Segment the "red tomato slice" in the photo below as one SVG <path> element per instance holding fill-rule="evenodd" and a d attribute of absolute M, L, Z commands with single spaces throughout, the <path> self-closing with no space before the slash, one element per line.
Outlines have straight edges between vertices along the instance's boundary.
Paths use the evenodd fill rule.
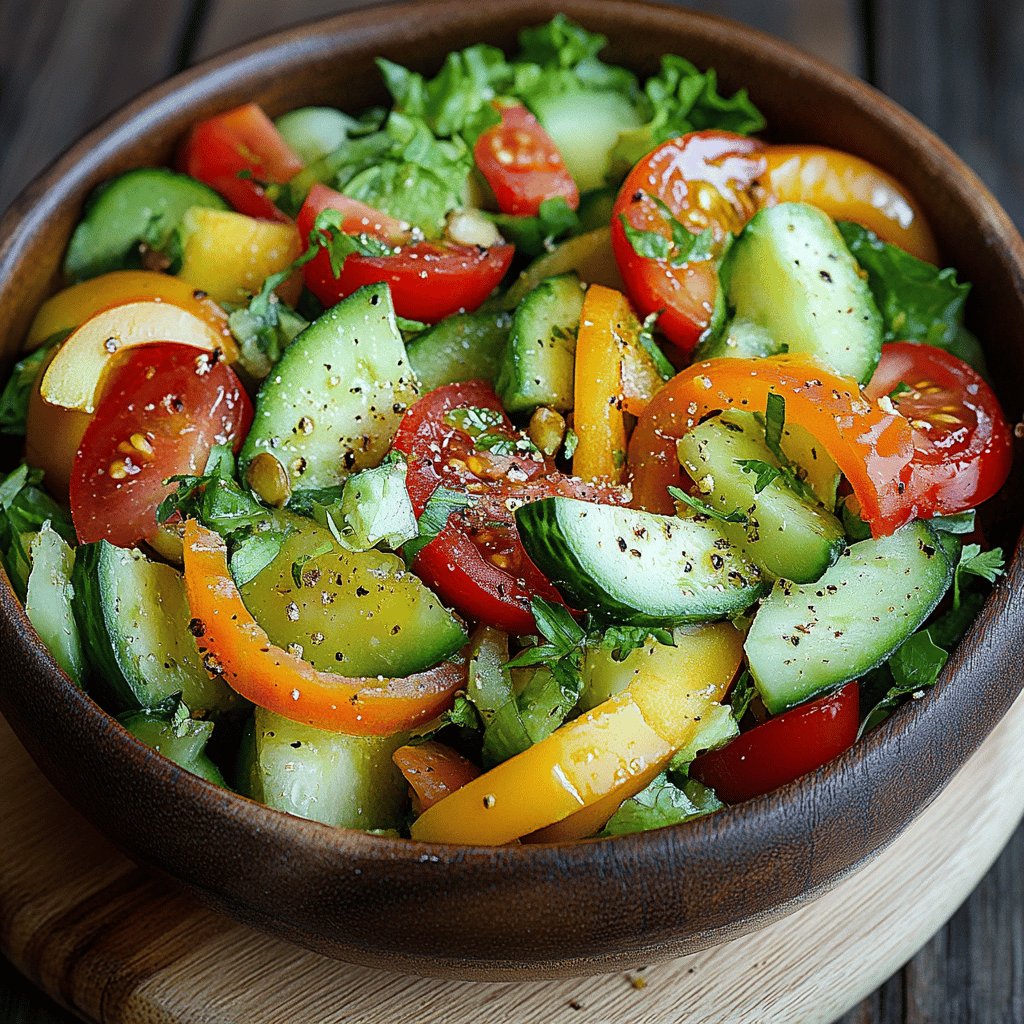
<path fill-rule="evenodd" d="M 1011 432 L 998 401 L 988 384 L 975 370 L 952 354 L 926 344 L 900 342 L 885 344 L 879 366 L 864 392 L 874 400 L 893 393 L 902 384 L 912 389 L 891 397 L 894 407 L 912 423 L 914 458 L 909 489 L 920 514 L 953 514 L 973 508 L 994 495 L 1008 479 L 1012 461 Z"/>
<path fill-rule="evenodd" d="M 396 750 L 392 759 L 405 778 L 412 792 L 414 813 L 419 814 L 451 793 L 459 789 L 480 775 L 480 768 L 451 748 L 437 741 L 428 740 L 421 743 L 403 746 Z"/>
<path fill-rule="evenodd" d="M 496 105 L 502 122 L 481 134 L 474 148 L 474 157 L 476 164 L 494 193 L 500 210 L 507 214 L 533 216 L 537 214 L 543 200 L 562 196 L 574 211 L 579 206 L 579 191 L 555 143 L 533 115 L 520 104 Z"/>
<path fill-rule="evenodd" d="M 522 436 L 513 429 L 491 387 L 480 380 L 440 387 L 409 407 L 392 446 L 406 455 L 409 465 L 407 485 L 415 511 L 419 515 L 438 486 L 473 495 L 469 508 L 451 516 L 445 528 L 420 551 L 413 566 L 418 575 L 448 603 L 464 615 L 514 634 L 532 633 L 537 628 L 530 608 L 531 597 L 540 596 L 555 603 L 564 603 L 559 593 L 529 558 L 519 539 L 513 513 L 521 504 L 555 494 L 595 501 L 626 501 L 622 491 L 589 485 L 556 471 L 551 461 L 540 456 L 504 455 L 476 448 L 471 434 L 457 426 L 457 409 L 490 410 L 495 421 L 485 432 L 514 440 Z"/>
<path fill-rule="evenodd" d="M 714 790 L 719 797 L 728 803 L 737 803 L 772 791 L 826 764 L 852 746 L 856 739 L 859 721 L 859 684 L 851 682 L 834 694 L 788 711 L 761 724 L 742 734 L 720 749 L 702 754 L 691 765 L 689 774 Z"/>
<path fill-rule="evenodd" d="M 158 504 L 174 487 L 163 482 L 172 475 L 201 473 L 214 443 L 241 444 L 252 421 L 252 405 L 234 371 L 222 362 L 211 362 L 209 353 L 179 343 L 154 343 L 130 349 L 123 362 L 112 371 L 103 396 L 82 439 L 72 467 L 69 501 L 78 538 L 83 544 L 104 539 L 125 548 L 151 536 L 157 527 L 155 514 Z"/>
<path fill-rule="evenodd" d="M 764 143 L 727 132 L 708 131 L 692 133 L 663 143 L 633 168 L 622 186 L 613 209 L 611 228 L 614 254 L 631 300 L 643 316 L 660 311 L 659 329 L 685 353 L 691 352 L 712 320 L 718 287 L 716 261 L 710 258 L 673 267 L 670 261 L 639 256 L 628 239 L 621 218 L 634 229 L 656 233 L 671 240 L 671 226 L 658 202 L 664 203 L 674 218 L 695 234 L 711 227 L 717 244 L 723 241 L 727 232 L 737 233 L 758 209 L 757 183 L 766 168 Z"/>
<path fill-rule="evenodd" d="M 311 191 L 296 220 L 302 237 L 306 239 L 322 209 L 337 209 L 346 215 L 342 228 L 346 233 L 371 235 L 396 247 L 392 254 L 385 256 L 350 255 L 346 258 L 339 276 L 335 277 L 327 251 L 322 251 L 303 268 L 306 285 L 325 306 L 332 306 L 364 285 L 383 282 L 389 284 L 396 311 L 400 316 L 432 323 L 461 310 L 472 311 L 483 303 L 505 275 L 514 254 L 513 245 L 498 245 L 487 249 L 441 242 L 411 241 L 408 226 L 321 185 Z"/>
<path fill-rule="evenodd" d="M 193 128 L 180 151 L 178 163 L 184 172 L 208 184 L 226 198 L 237 211 L 258 218 L 289 221 L 267 195 L 262 183 L 286 183 L 305 165 L 288 145 L 271 120 L 257 104 L 250 103 L 197 123 Z"/>

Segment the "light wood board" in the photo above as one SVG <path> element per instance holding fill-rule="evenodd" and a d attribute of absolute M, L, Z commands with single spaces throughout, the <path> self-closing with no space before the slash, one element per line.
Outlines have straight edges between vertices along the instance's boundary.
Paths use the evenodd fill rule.
<path fill-rule="evenodd" d="M 991 865 L 1024 812 L 1024 790 L 1017 771 L 1024 735 L 1023 698 L 945 791 L 891 847 L 832 892 L 764 930 L 707 951 L 638 972 L 575 980 L 495 984 L 412 978 L 337 963 L 219 917 L 137 867 L 115 850 L 51 789 L 0 718 L 0 949 L 45 991 L 86 1020 L 100 1024 L 406 1024 L 660 1024 L 673 1021 L 701 1024 L 757 1022 L 824 1024 L 844 1012 L 904 963 L 953 912 Z"/>

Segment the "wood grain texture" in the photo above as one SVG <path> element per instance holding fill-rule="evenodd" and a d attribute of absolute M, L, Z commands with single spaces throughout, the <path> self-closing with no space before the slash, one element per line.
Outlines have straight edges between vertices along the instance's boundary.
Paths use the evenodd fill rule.
<path fill-rule="evenodd" d="M 0 818 L 11 827 L 0 853 L 0 949 L 49 994 L 87 1020 L 105 1024 L 274 1024 L 286 1020 L 317 1024 L 651 1024 L 678 1021 L 688 1024 L 826 1024 L 872 989 L 929 936 L 983 875 L 1024 812 L 1024 793 L 1013 773 L 1024 734 L 1023 697 L 944 792 L 886 852 L 824 897 L 765 929 L 704 952 L 643 970 L 584 979 L 500 984 L 414 978 L 339 964 L 218 917 L 175 889 L 131 864 L 56 796 L 0 719 Z M 933 1021 L 929 1007 L 907 1021 Z M 849 1021 L 873 1019 L 864 1005 Z M 32 1020 L 48 1024 L 54 1017 L 37 1012 Z"/>

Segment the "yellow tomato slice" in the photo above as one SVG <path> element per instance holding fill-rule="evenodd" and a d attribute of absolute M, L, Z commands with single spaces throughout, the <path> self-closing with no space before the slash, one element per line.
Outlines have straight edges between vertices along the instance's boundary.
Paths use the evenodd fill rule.
<path fill-rule="evenodd" d="M 298 256 L 302 247 L 298 231 L 294 225 L 257 219 L 234 212 L 195 207 L 187 211 L 183 219 L 184 243 L 179 277 L 219 302 L 242 303 L 259 290 L 267 277 L 284 269 Z M 283 301 L 293 305 L 301 288 L 301 275 L 294 275 L 277 290 Z"/>
<path fill-rule="evenodd" d="M 128 270 L 107 273 L 64 289 L 45 301 L 37 313 L 24 344 L 27 351 L 33 349 L 56 333 L 74 329 L 104 309 L 139 300 L 165 300 L 189 311 L 223 334 L 230 344 L 226 315 L 220 307 L 189 283 L 176 277 L 152 271 Z"/>
<path fill-rule="evenodd" d="M 50 404 L 91 414 L 99 400 L 103 378 L 118 353 L 135 346 L 156 342 L 173 342 L 191 346 L 213 353 L 216 349 L 225 352 L 225 339 L 222 333 L 192 311 L 167 301 L 148 300 L 129 303 L 101 311 L 76 329 L 60 347 L 41 378 L 40 390 L 43 400 Z"/>
<path fill-rule="evenodd" d="M 818 207 L 835 220 L 855 221 L 875 232 L 881 239 L 897 246 L 919 258 L 935 264 L 938 259 L 938 249 L 933 235 L 918 204 L 897 180 L 869 162 L 850 154 L 820 146 L 800 145 L 777 145 L 766 148 L 767 168 L 764 182 L 772 196 L 779 202 L 805 202 Z"/>
<path fill-rule="evenodd" d="M 412 826 L 411 835 L 416 840 L 474 845 L 500 845 L 538 831 L 615 795 L 630 796 L 666 765 L 673 754 L 691 738 L 710 703 L 720 700 L 734 677 L 742 657 L 742 635 L 730 623 L 718 623 L 687 634 L 685 656 L 679 659 L 679 671 L 670 678 L 641 672 L 626 691 L 606 701 L 592 711 L 562 726 L 547 738 L 484 774 L 429 808 Z"/>

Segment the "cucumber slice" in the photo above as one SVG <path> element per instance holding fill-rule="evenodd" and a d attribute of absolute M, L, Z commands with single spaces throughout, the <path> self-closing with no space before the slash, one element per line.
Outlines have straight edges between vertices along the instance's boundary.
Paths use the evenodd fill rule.
<path fill-rule="evenodd" d="M 750 220 L 730 250 L 721 269 L 727 302 L 734 315 L 730 328 L 699 351 L 698 359 L 732 355 L 761 356 L 783 351 L 811 354 L 839 373 L 866 383 L 871 377 L 880 357 L 884 325 L 867 283 L 831 218 L 816 208 L 803 203 L 787 203 L 761 210 Z"/>
<path fill-rule="evenodd" d="M 117 548 L 105 541 L 78 547 L 72 579 L 76 595 L 75 612 L 90 670 L 118 708 L 154 708 L 178 693 L 192 711 L 202 716 L 238 706 L 241 699 L 219 678 L 211 677 L 203 667 L 189 625 L 191 618 L 182 576 L 168 564 L 149 561 L 140 551 Z"/>
<path fill-rule="evenodd" d="M 220 195 L 198 180 L 163 168 L 143 168 L 127 172 L 99 188 L 89 200 L 83 218 L 72 236 L 64 262 L 64 273 L 72 281 L 80 281 L 113 270 L 140 266 L 138 247 L 143 241 L 149 249 L 163 251 L 186 211 L 195 206 L 226 210 L 230 208 Z"/>
<path fill-rule="evenodd" d="M 621 133 L 639 127 L 642 122 L 635 105 L 621 93 L 594 89 L 570 88 L 561 90 L 539 91 L 526 97 L 527 104 L 555 143 L 581 192 L 600 188 L 606 185 L 610 170 L 612 153 Z"/>
<path fill-rule="evenodd" d="M 848 547 L 833 567 L 815 583 L 803 586 L 780 580 L 759 608 L 744 644 L 750 670 L 768 711 L 776 714 L 855 679 L 883 662 L 924 622 L 951 585 L 960 545 L 951 535 L 938 535 L 921 521 L 904 527 L 889 537 L 861 541 Z"/>
<path fill-rule="evenodd" d="M 752 413 L 729 412 L 701 423 L 677 443 L 680 463 L 702 492 L 703 497 L 714 509 L 729 513 L 737 509 L 747 515 L 746 523 L 721 523 L 721 529 L 733 544 L 742 549 L 767 575 L 803 583 L 815 581 L 838 558 L 846 543 L 842 524 L 827 510 L 804 500 L 779 476 L 756 494 L 756 474 L 745 471 L 739 463 L 755 461 L 778 468 L 779 463 L 765 444 L 763 428 Z"/>
<path fill-rule="evenodd" d="M 28 577 L 25 608 L 28 618 L 55 659 L 72 681 L 80 686 L 84 677 L 85 667 L 80 635 L 73 611 L 75 592 L 71 580 L 75 555 L 70 547 L 50 525 L 47 521 L 32 541 L 29 550 L 31 569 Z"/>
<path fill-rule="evenodd" d="M 350 130 L 359 125 L 355 119 L 335 108 L 311 106 L 295 109 L 277 118 L 274 123 L 287 144 L 307 165 L 319 160 L 337 149 L 346 139 Z"/>
<path fill-rule="evenodd" d="M 575 499 L 557 497 L 526 504 L 515 513 L 520 537 L 532 560 L 576 607 L 585 608 L 607 620 L 636 625 L 670 625 L 715 620 L 737 615 L 753 604 L 763 590 L 759 570 L 740 552 L 736 550 L 714 522 L 668 517 L 616 506 L 592 504 Z"/>
<path fill-rule="evenodd" d="M 529 412 L 542 405 L 564 412 L 573 408 L 575 347 L 585 290 L 578 277 L 571 273 L 545 280 L 528 294 L 519 305 L 513 317 L 508 343 L 496 384 L 496 391 L 509 412 Z"/>
<path fill-rule="evenodd" d="M 841 474 L 834 460 L 813 435 L 800 426 L 786 424 L 784 428 L 780 444 L 783 453 L 797 469 L 800 477 L 826 509 L 832 511 L 836 509 L 838 487 Z"/>
<path fill-rule="evenodd" d="M 507 342 L 511 318 L 508 314 L 499 312 L 458 314 L 448 317 L 407 343 L 408 359 L 424 393 L 446 384 L 477 379 L 483 379 L 493 383 L 499 371 Z"/>
<path fill-rule="evenodd" d="M 127 713 L 119 717 L 119 721 L 128 731 L 145 744 L 186 770 L 226 789 L 227 784 L 220 770 L 205 752 L 214 729 L 214 722 L 188 718 L 176 724 L 166 712 L 151 710 L 142 710 Z"/>
<path fill-rule="evenodd" d="M 513 309 L 534 289 L 546 279 L 574 272 L 585 284 L 599 284 L 621 291 L 625 289 L 611 246 L 611 230 L 607 225 L 560 242 L 550 252 L 538 257 L 526 267 L 508 291 L 504 304 L 506 308 Z"/>
<path fill-rule="evenodd" d="M 405 676 L 433 666 L 459 649 L 466 641 L 466 630 L 397 556 L 377 551 L 357 552 L 345 550 L 335 543 L 330 532 L 311 520 L 288 513 L 280 513 L 280 522 L 290 530 L 273 562 L 240 588 L 244 603 L 277 647 L 301 649 L 300 656 L 322 671 L 351 676 Z M 303 585 L 296 584 L 295 575 L 299 575 Z"/>
<path fill-rule="evenodd" d="M 407 741 L 405 733 L 387 737 L 349 735 L 323 731 L 285 719 L 262 708 L 255 709 L 252 739 L 243 745 L 239 782 L 248 796 L 270 807 L 333 826 L 368 830 L 394 828 L 402 823 L 408 800 L 405 780 L 392 761 L 393 752 Z"/>
<path fill-rule="evenodd" d="M 316 489 L 339 485 L 350 473 L 379 463 L 389 446 L 404 411 L 418 395 L 387 284 L 366 285 L 323 314 L 293 340 L 258 392 L 253 424 L 240 456 L 240 470 L 243 480 L 249 462 L 262 450 L 275 455 L 288 473 L 292 488 Z"/>

